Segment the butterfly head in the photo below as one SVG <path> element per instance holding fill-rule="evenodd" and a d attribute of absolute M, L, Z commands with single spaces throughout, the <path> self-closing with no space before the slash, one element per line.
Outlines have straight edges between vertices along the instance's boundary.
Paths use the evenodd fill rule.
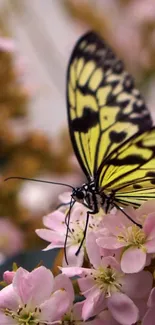
<path fill-rule="evenodd" d="M 72 198 L 76 201 L 80 203 L 84 203 L 85 200 L 87 196 L 87 191 L 86 191 L 84 186 L 80 187 L 78 187 L 73 189 L 72 196 Z"/>
<path fill-rule="evenodd" d="M 101 205 L 101 202 L 99 202 L 98 197 L 99 195 L 96 190 L 95 185 L 93 180 L 91 183 L 84 184 L 80 187 L 74 188 L 72 194 L 73 201 L 74 200 L 80 203 L 81 203 L 89 209 L 93 211 L 99 210 L 98 209 L 98 205 Z"/>

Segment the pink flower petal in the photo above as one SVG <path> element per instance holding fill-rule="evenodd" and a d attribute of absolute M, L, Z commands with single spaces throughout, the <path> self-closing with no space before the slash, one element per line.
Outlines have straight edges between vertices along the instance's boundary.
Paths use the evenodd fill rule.
<path fill-rule="evenodd" d="M 66 233 L 66 226 L 64 220 L 65 222 L 65 216 L 61 211 L 57 210 L 52 213 L 48 215 L 43 217 L 43 222 L 44 226 L 59 233 Z"/>
<path fill-rule="evenodd" d="M 70 306 L 70 300 L 68 295 L 65 291 L 61 290 L 57 291 L 50 297 L 50 298 L 40 305 L 41 310 L 40 319 L 40 320 L 44 321 L 44 324 L 47 321 L 51 322 L 52 321 L 61 320 L 62 316 L 67 312 Z"/>
<path fill-rule="evenodd" d="M 143 229 L 146 235 L 149 239 L 155 238 L 155 213 L 152 213 L 148 215 L 144 223 Z"/>
<path fill-rule="evenodd" d="M 96 322 L 92 322 L 94 323 L 91 325 L 120 325 L 120 323 L 119 323 L 114 319 L 109 311 L 110 310 L 106 310 L 102 311 L 99 315 L 96 316 L 98 317 L 95 317 L 94 321 L 97 319 L 98 320 L 97 324 Z"/>
<path fill-rule="evenodd" d="M 0 312 L 0 324 L 3 325 L 17 325 L 16 319 L 15 321 L 12 317 L 9 317 L 5 315 L 3 314 L 5 313 Z"/>
<path fill-rule="evenodd" d="M 11 284 L 13 280 L 15 273 L 14 271 L 5 271 L 3 274 L 3 279 L 7 284 Z"/>
<path fill-rule="evenodd" d="M 155 211 L 155 200 L 150 200 L 146 202 L 141 205 L 140 208 L 139 207 L 136 211 L 138 217 L 140 217 L 144 215 L 147 215 Z"/>
<path fill-rule="evenodd" d="M 92 279 L 93 278 L 88 276 L 83 278 L 78 279 L 78 283 L 81 293 L 86 297 L 88 297 L 89 294 L 92 290 L 93 292 L 95 287 L 96 289 L 96 284 L 94 280 Z"/>
<path fill-rule="evenodd" d="M 148 310 L 144 317 L 142 321 L 142 325 L 154 325 L 155 323 L 155 310 L 154 306 Z"/>
<path fill-rule="evenodd" d="M 127 274 L 118 282 L 121 282 L 122 286 L 122 291 L 126 293 L 130 298 L 140 299 L 145 297 L 148 296 L 149 293 L 152 287 L 153 279 L 152 274 L 148 271 L 142 271 L 137 273 L 131 274 Z"/>
<path fill-rule="evenodd" d="M 103 310 L 105 306 L 105 300 L 104 296 L 101 291 L 97 288 L 95 288 L 88 296 L 84 303 L 82 311 L 82 317 L 84 321 L 85 321 L 91 317 L 94 316 Z"/>
<path fill-rule="evenodd" d="M 132 207 L 133 206 L 129 206 L 124 209 L 127 214 L 134 220 L 138 219 L 137 218 L 137 210 Z M 132 223 L 127 217 L 126 220 L 127 218 L 126 223 L 126 227 L 127 225 L 130 226 L 132 225 Z M 124 221 L 123 222 L 124 224 Z"/>
<path fill-rule="evenodd" d="M 86 275 L 89 275 L 91 273 L 91 269 L 84 268 L 80 267 L 59 267 L 63 274 L 65 274 L 69 277 L 78 276 L 82 276 L 82 277 Z"/>
<path fill-rule="evenodd" d="M 118 241 L 117 237 L 111 236 L 103 236 L 105 237 L 101 237 L 96 240 L 97 244 L 101 247 L 105 249 L 117 249 L 122 247 L 126 245 L 125 244 Z"/>
<path fill-rule="evenodd" d="M 36 229 L 35 231 L 39 237 L 49 242 L 60 245 L 63 244 L 64 246 L 65 236 L 66 235 L 62 235 L 51 230 L 47 229 Z"/>
<path fill-rule="evenodd" d="M 122 256 L 121 261 L 121 268 L 124 273 L 134 273 L 139 272 L 144 268 L 146 261 L 146 253 L 141 249 L 136 248 L 138 247 L 131 247 L 126 250 L 125 251 Z"/>
<path fill-rule="evenodd" d="M 147 249 L 147 253 L 155 253 L 155 238 L 151 239 L 153 240 L 148 240 L 145 244 L 145 248 Z"/>
<path fill-rule="evenodd" d="M 46 269 L 46 268 L 42 266 L 36 269 L 35 269 L 31 272 L 29 272 L 20 267 L 17 271 L 13 280 L 13 286 L 16 292 L 19 296 L 23 304 L 27 304 L 27 303 L 31 302 L 31 304 L 35 306 L 40 304 L 50 297 L 53 287 L 53 276 L 50 270 Z"/>
<path fill-rule="evenodd" d="M 74 292 L 71 280 L 64 274 L 60 274 L 54 278 L 54 284 L 53 291 L 56 291 L 60 289 L 64 289 L 68 294 L 71 304 L 72 303 L 74 299 Z"/>
<path fill-rule="evenodd" d="M 131 222 L 121 211 L 117 211 L 116 214 L 108 214 L 104 219 L 103 223 L 104 225 L 111 233 L 112 234 L 117 236 L 120 232 L 120 230 L 129 226 L 131 226 Z M 130 214 L 131 218 L 134 211 L 130 206 L 130 208 L 125 210 L 126 212 Z M 134 217 L 133 218 L 134 220 Z"/>
<path fill-rule="evenodd" d="M 92 231 L 88 233 L 86 237 L 86 248 L 90 263 L 95 267 L 93 268 L 95 268 L 99 267 L 101 264 L 101 260 L 100 251 L 98 246 L 96 242 L 96 236 L 94 232 Z"/>
<path fill-rule="evenodd" d="M 14 290 L 13 285 L 11 284 L 7 286 L 0 291 L 0 309 L 4 308 L 8 308 L 14 311 L 16 311 L 17 310 L 19 305 L 19 301 L 18 296 Z"/>
<path fill-rule="evenodd" d="M 84 251 L 83 246 L 81 249 L 78 255 L 76 255 L 76 253 L 78 249 L 79 246 L 77 245 L 73 245 L 75 246 L 70 246 L 66 247 L 66 251 L 67 259 L 68 264 L 67 264 L 64 256 L 63 261 L 63 263 L 62 263 L 64 267 L 68 265 L 70 266 L 81 266 L 83 265 L 84 255 Z"/>
<path fill-rule="evenodd" d="M 83 225 L 86 221 L 87 208 L 82 205 L 81 204 L 77 202 L 74 206 L 72 212 L 71 218 L 72 222 L 80 221 L 78 222 Z"/>
<path fill-rule="evenodd" d="M 109 267 L 109 265 L 114 269 L 120 272 L 121 272 L 120 264 L 118 263 L 116 259 L 112 256 L 105 256 L 107 257 L 103 257 L 102 260 L 102 266 L 105 268 Z"/>
<path fill-rule="evenodd" d="M 60 248 L 64 247 L 64 244 L 57 244 L 51 243 L 53 244 L 50 244 L 45 248 L 42 250 L 45 251 L 50 250 L 56 248 Z"/>
<path fill-rule="evenodd" d="M 77 320 L 82 319 L 82 311 L 84 302 L 82 301 L 83 302 L 78 302 L 74 304 L 72 309 L 73 311 L 74 319 Z"/>
<path fill-rule="evenodd" d="M 113 293 L 111 297 L 109 299 L 108 297 L 108 302 L 107 304 L 109 309 L 112 314 L 112 315 L 120 324 L 125 325 L 130 325 L 136 323 L 136 322 L 138 319 L 139 314 L 138 309 L 131 299 L 123 293 L 117 292 L 118 293 Z"/>

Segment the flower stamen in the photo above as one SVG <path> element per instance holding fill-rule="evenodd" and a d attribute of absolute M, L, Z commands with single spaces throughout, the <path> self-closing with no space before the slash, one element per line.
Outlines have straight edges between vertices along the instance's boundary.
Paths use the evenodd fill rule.
<path fill-rule="evenodd" d="M 119 242 L 125 243 L 127 247 L 128 246 L 135 246 L 139 248 L 144 248 L 144 245 L 146 240 L 146 236 L 143 230 L 144 229 L 141 229 L 135 225 L 133 225 L 125 229 L 121 232 L 120 233 L 117 237 Z"/>
<path fill-rule="evenodd" d="M 112 292 L 121 291 L 121 285 L 118 280 L 120 278 L 121 274 L 117 273 L 109 264 L 109 266 L 105 268 L 101 267 L 97 270 L 94 270 L 93 273 L 93 278 L 100 290 L 104 292 L 106 297 L 110 297 Z"/>

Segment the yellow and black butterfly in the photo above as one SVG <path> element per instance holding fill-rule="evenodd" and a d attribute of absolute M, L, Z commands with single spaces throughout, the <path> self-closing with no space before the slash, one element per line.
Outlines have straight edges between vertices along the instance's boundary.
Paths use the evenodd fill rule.
<path fill-rule="evenodd" d="M 106 213 L 114 206 L 120 209 L 128 205 L 137 208 L 146 200 L 155 198 L 155 127 L 152 126 L 152 120 L 140 92 L 135 88 L 133 78 L 125 71 L 123 62 L 119 60 L 107 44 L 95 32 L 88 32 L 76 44 L 70 59 L 67 76 L 67 99 L 69 130 L 75 154 L 84 173 L 87 179 L 87 183 L 73 190 L 72 199 L 82 203 L 88 208 L 87 219 L 88 223 L 89 213 L 94 214 L 98 212 L 101 206 Z"/>
<path fill-rule="evenodd" d="M 130 205 L 137 208 L 145 201 L 155 198 L 155 131 L 150 114 L 139 91 L 135 88 L 133 78 L 124 68 L 123 62 L 119 60 L 107 44 L 95 32 L 89 32 L 80 38 L 75 47 L 71 56 L 68 68 L 67 77 L 67 99 L 69 130 L 74 150 L 80 165 L 87 179 L 87 183 L 78 188 L 74 188 L 70 185 L 59 183 L 56 184 L 67 186 L 72 189 L 71 201 L 66 223 L 67 225 L 67 235 L 70 230 L 69 225 L 70 212 L 75 202 L 77 201 L 85 205 L 88 209 L 83 239 L 76 254 L 78 254 L 84 240 L 89 218 L 89 214 L 94 214 L 98 213 L 101 206 L 107 214 L 113 206 L 121 210 L 126 206 Z M 28 180 L 54 184 L 54 182 L 25 178 Z M 123 210 L 123 212 L 129 219 L 133 221 L 129 215 Z M 13 178 L 26 179 L 23 177 L 10 177 L 5 180 Z"/>

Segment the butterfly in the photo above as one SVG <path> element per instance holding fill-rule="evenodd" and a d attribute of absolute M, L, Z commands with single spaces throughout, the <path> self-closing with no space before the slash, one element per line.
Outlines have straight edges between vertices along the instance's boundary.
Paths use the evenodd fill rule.
<path fill-rule="evenodd" d="M 107 214 L 113 207 L 121 210 L 128 205 L 138 208 L 145 201 L 155 198 L 155 128 L 148 110 L 143 98 L 138 89 L 135 88 L 134 81 L 131 75 L 125 70 L 123 62 L 119 60 L 112 50 L 99 35 L 94 32 L 88 32 L 79 39 L 72 52 L 68 67 L 67 78 L 67 104 L 69 131 L 75 154 L 80 165 L 86 177 L 87 182 L 81 186 L 73 189 L 72 196 L 72 200 L 77 201 L 83 204 L 88 208 L 87 217 L 88 224 L 89 214 L 94 214 L 98 213 L 100 208 L 104 209 Z"/>

